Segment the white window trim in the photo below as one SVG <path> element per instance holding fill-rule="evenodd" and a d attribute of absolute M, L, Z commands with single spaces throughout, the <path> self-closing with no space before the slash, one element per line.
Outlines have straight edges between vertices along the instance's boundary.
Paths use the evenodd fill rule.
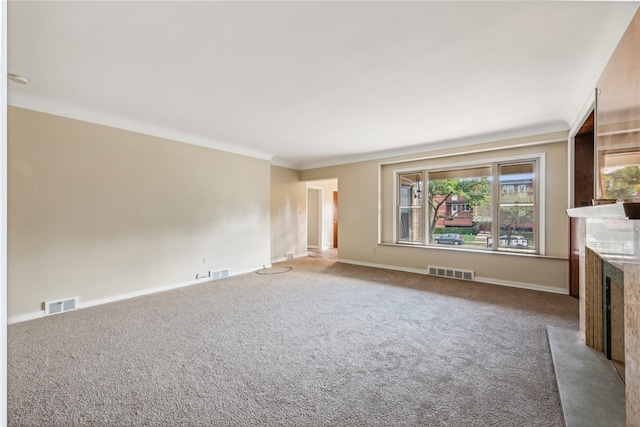
<path fill-rule="evenodd" d="M 398 193 L 399 185 L 398 179 L 401 174 L 412 173 L 418 173 L 422 174 L 422 182 L 423 188 L 426 192 L 426 175 L 424 169 L 416 168 L 409 168 L 402 171 L 393 171 L 393 197 L 394 201 L 393 218 L 393 240 L 396 244 L 420 246 L 424 245 L 424 235 L 423 238 L 423 242 L 399 241 L 398 232 L 399 225 L 398 218 L 398 211 L 401 206 L 400 203 L 400 193 Z M 426 226 L 426 221 L 424 218 L 424 214 L 426 210 L 426 199 L 423 194 L 420 206 L 410 206 L 411 208 L 422 209 L 423 213 L 423 220 Z"/>

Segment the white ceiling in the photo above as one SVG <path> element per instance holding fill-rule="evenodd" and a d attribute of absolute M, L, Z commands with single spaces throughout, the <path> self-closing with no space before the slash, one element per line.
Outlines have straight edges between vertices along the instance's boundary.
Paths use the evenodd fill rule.
<path fill-rule="evenodd" d="M 9 104 L 263 158 L 281 165 L 306 168 L 446 145 L 462 145 L 485 140 L 568 129 L 579 115 L 607 61 L 637 9 L 639 2 L 263 2 L 114 2 L 72 1 L 8 2 L 8 72 L 28 76 L 30 85 L 9 85 Z"/>

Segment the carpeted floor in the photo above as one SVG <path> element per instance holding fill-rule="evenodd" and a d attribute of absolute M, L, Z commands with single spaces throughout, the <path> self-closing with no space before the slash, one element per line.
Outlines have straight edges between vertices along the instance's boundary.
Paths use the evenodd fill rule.
<path fill-rule="evenodd" d="M 563 426 L 563 420 L 546 333 L 546 324 L 577 329 L 578 303 L 572 297 L 342 264 L 332 259 L 308 257 L 277 264 L 272 271 L 279 274 L 250 274 L 11 325 L 8 331 L 8 413 L 10 426 L 405 426 Z"/>

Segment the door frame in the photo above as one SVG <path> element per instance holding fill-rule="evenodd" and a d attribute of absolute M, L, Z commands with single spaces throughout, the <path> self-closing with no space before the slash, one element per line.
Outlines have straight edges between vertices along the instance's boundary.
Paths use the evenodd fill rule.
<path fill-rule="evenodd" d="M 332 246 L 333 250 L 338 248 L 338 191 L 334 189 L 333 194 L 333 201 L 332 208 L 333 206 L 332 217 L 333 231 Z"/>
<path fill-rule="evenodd" d="M 596 88 L 591 93 L 588 99 L 570 130 L 568 137 L 568 193 L 567 208 L 575 208 L 575 151 L 576 137 L 592 113 L 594 114 L 594 139 L 596 130 L 596 117 L 595 113 L 596 101 Z M 579 270 L 579 254 L 574 253 L 576 252 L 575 242 L 580 232 L 579 221 L 573 218 L 569 218 L 569 246 L 568 250 L 569 270 L 567 286 L 567 290 L 570 296 L 580 299 L 581 295 L 580 289 L 580 285 L 584 280 L 584 273 Z M 594 196 L 596 183 L 594 179 Z"/>

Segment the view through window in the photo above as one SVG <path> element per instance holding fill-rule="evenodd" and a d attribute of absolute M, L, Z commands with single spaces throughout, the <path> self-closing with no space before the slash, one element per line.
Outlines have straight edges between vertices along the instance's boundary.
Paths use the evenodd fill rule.
<path fill-rule="evenodd" d="M 402 172 L 397 175 L 399 184 L 398 215 L 398 243 L 437 245 L 454 245 L 483 250 L 500 250 L 534 252 L 538 249 L 536 220 L 538 194 L 536 182 L 537 159 L 506 163 L 499 162 L 454 169 Z"/>

